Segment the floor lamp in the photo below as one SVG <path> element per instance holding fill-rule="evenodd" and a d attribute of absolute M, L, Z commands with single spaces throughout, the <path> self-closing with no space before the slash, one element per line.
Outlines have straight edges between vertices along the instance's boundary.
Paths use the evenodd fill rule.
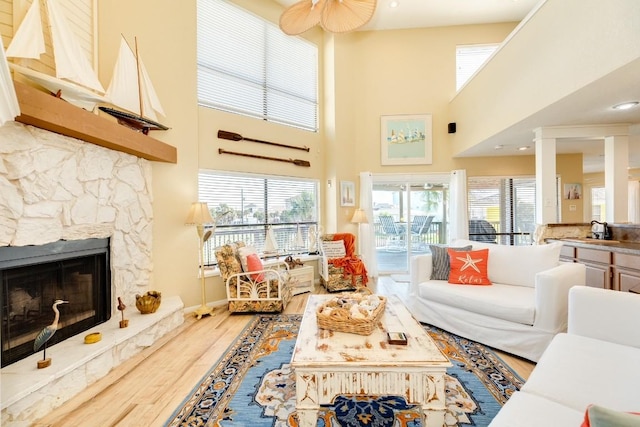
<path fill-rule="evenodd" d="M 361 224 L 368 223 L 366 212 L 363 209 L 359 208 L 355 210 L 355 211 L 353 216 L 351 220 L 352 223 L 358 223 L 358 255 L 361 255 Z"/>
<path fill-rule="evenodd" d="M 194 315 L 199 319 L 206 315 L 213 315 L 213 308 L 206 306 L 205 282 L 204 259 L 204 244 L 211 236 L 215 230 L 215 222 L 211 215 L 206 203 L 200 202 L 194 202 L 191 206 L 185 222 L 186 225 L 196 225 L 196 229 L 199 239 L 200 278 L 201 280 L 201 306 L 195 310 Z M 210 230 L 204 233 L 204 224 L 213 224 L 213 230 Z"/>

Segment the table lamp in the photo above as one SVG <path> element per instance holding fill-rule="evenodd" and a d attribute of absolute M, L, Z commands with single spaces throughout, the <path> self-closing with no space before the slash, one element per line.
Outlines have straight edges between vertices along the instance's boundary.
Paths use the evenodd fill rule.
<path fill-rule="evenodd" d="M 353 216 L 351 220 L 352 223 L 357 223 L 358 225 L 358 255 L 361 255 L 361 242 L 360 244 L 361 238 L 361 224 L 366 223 L 364 224 L 368 223 L 368 221 L 366 213 L 363 209 L 359 208 L 357 209 L 356 209 Z"/>
<path fill-rule="evenodd" d="M 194 202 L 191 206 L 185 222 L 186 225 L 196 225 L 196 229 L 199 239 L 200 276 L 201 282 L 201 306 L 195 310 L 194 315 L 199 319 L 206 315 L 213 315 L 213 308 L 206 306 L 205 282 L 204 259 L 204 244 L 212 235 L 215 231 L 215 222 L 210 213 L 206 202 Z M 204 233 L 204 224 L 213 224 L 213 229 Z"/>

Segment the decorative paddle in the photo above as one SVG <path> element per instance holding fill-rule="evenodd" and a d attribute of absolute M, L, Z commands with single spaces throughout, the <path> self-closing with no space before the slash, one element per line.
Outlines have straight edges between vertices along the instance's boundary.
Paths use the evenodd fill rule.
<path fill-rule="evenodd" d="M 271 145 L 289 148 L 301 150 L 308 152 L 310 151 L 310 148 L 305 146 L 303 147 L 291 145 L 272 142 L 244 137 L 240 134 L 222 130 L 218 130 L 218 138 L 230 140 L 235 141 L 242 141 L 242 140 L 254 142 Z"/>
<path fill-rule="evenodd" d="M 309 161 L 296 159 L 288 159 L 272 157 L 257 155 L 253 154 L 241 153 L 229 151 L 223 149 L 219 149 L 219 154 L 229 154 L 248 157 L 262 159 L 272 160 L 285 162 L 292 163 L 298 166 L 310 167 L 311 166 Z"/>

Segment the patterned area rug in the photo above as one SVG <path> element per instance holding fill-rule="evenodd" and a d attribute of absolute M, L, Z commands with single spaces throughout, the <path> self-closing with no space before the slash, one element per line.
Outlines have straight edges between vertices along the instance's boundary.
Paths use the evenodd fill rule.
<path fill-rule="evenodd" d="M 214 367 L 207 373 L 165 425 L 170 426 L 298 426 L 295 410 L 295 381 L 289 365 L 302 315 L 256 315 L 243 332 Z M 446 384 L 446 426 L 487 426 L 512 393 L 520 389 L 524 381 L 503 362 L 492 350 L 482 345 L 448 333 L 432 326 L 423 326 L 449 358 L 454 366 L 448 370 Z M 359 426 L 420 427 L 421 423 L 419 409 L 397 396 L 338 396 L 332 406 L 324 407 L 319 411 L 317 427 Z"/>

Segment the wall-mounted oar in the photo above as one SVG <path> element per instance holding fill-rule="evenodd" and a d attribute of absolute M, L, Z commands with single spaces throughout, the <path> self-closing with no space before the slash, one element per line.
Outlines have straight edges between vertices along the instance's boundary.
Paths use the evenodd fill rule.
<path fill-rule="evenodd" d="M 272 142 L 256 139 L 244 137 L 240 134 L 222 130 L 218 130 L 218 138 L 230 140 L 235 141 L 242 141 L 242 140 L 260 143 L 288 148 L 296 149 L 308 152 L 310 151 L 310 148 L 305 146 L 303 147 L 291 145 Z"/>
<path fill-rule="evenodd" d="M 258 155 L 243 153 L 228 151 L 223 149 L 219 149 L 219 154 L 230 154 L 234 155 L 254 158 L 271 160 L 292 163 L 298 166 L 310 167 L 310 162 L 305 160 L 293 159 L 288 159 Z"/>

